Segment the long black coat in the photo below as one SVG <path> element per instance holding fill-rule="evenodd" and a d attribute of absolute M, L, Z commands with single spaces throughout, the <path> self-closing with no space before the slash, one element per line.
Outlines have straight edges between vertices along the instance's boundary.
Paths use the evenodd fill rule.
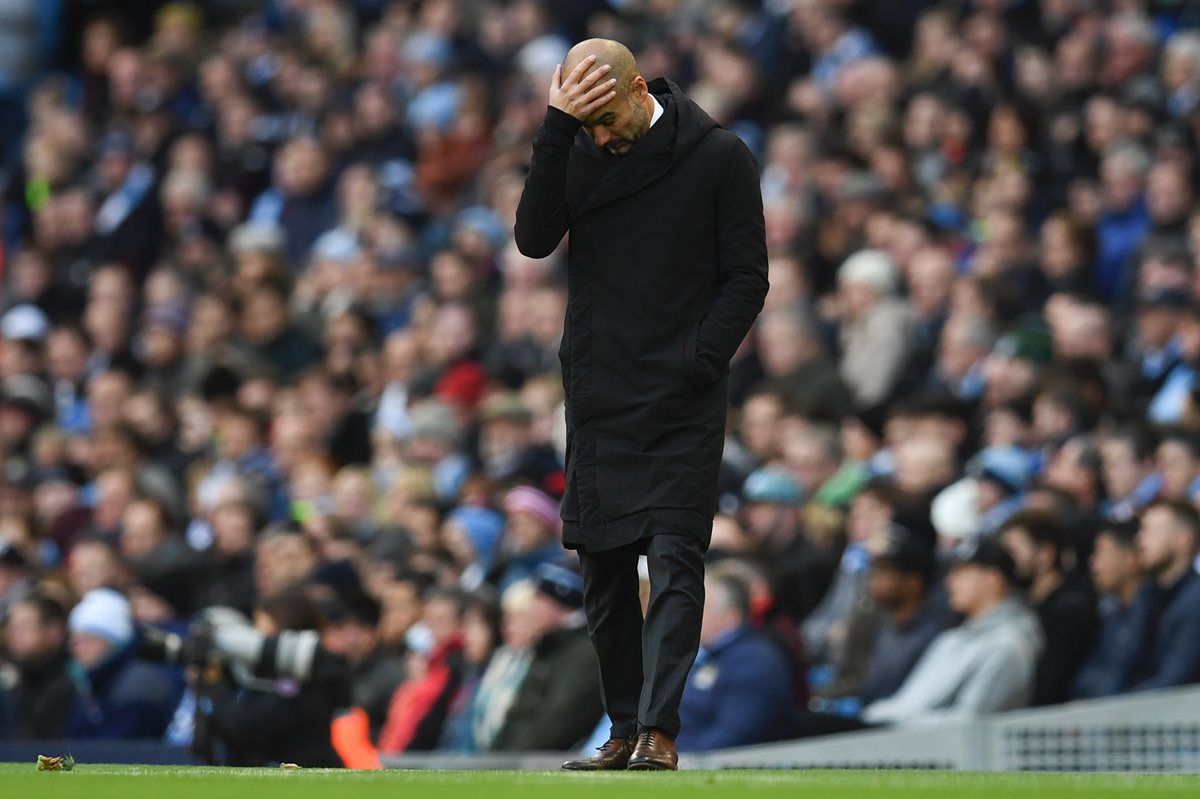
<path fill-rule="evenodd" d="M 518 248 L 529 257 L 549 256 L 569 229 L 567 314 L 560 352 L 567 409 L 567 485 L 562 507 L 565 545 L 600 552 L 664 532 L 690 534 L 709 541 L 726 420 L 729 361 L 760 311 L 767 288 L 765 236 L 758 170 L 749 150 L 667 80 L 657 79 L 649 85 L 665 112 L 623 158 L 597 147 L 575 118 L 551 107 L 534 140 L 532 164 L 517 213 L 515 232 Z"/>

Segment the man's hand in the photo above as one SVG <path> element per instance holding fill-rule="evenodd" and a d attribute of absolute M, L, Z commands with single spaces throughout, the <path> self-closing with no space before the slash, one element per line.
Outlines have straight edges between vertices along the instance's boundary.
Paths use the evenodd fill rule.
<path fill-rule="evenodd" d="M 585 76 L 584 74 L 596 60 L 596 55 L 589 55 L 580 62 L 564 80 L 562 73 L 562 64 L 557 64 L 549 91 L 548 104 L 582 121 L 587 119 L 592 113 L 606 104 L 616 96 L 615 87 L 616 79 L 599 80 L 611 70 L 611 65 L 602 65 Z"/>

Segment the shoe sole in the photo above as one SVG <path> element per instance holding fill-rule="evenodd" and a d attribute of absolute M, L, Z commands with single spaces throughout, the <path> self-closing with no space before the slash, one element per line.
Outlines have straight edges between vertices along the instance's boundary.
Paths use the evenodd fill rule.
<path fill-rule="evenodd" d="M 632 763 L 627 766 L 626 770 L 637 771 L 672 771 L 677 770 L 677 766 L 673 767 L 669 766 L 652 763 Z"/>

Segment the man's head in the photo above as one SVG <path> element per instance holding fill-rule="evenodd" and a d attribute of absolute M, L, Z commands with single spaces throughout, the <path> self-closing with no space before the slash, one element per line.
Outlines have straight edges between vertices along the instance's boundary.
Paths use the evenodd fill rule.
<path fill-rule="evenodd" d="M 1148 573 L 1159 579 L 1182 576 L 1191 565 L 1196 555 L 1200 534 L 1200 516 L 1192 505 L 1181 501 L 1164 500 L 1151 505 L 1143 514 L 1137 536 L 1137 550 L 1143 566 Z"/>
<path fill-rule="evenodd" d="M 750 613 L 750 593 L 746 584 L 738 575 L 715 568 L 705 579 L 705 598 L 701 624 L 700 640 L 702 645 L 710 645 L 720 635 L 745 623 Z"/>
<path fill-rule="evenodd" d="M 132 644 L 135 637 L 134 623 L 130 602 L 121 594 L 109 588 L 99 588 L 88 592 L 70 614 L 68 623 L 71 653 L 75 660 L 87 670 L 95 669 Z"/>
<path fill-rule="evenodd" d="M 1030 585 L 1043 576 L 1062 572 L 1064 568 L 1063 559 L 1068 544 L 1066 530 L 1052 513 L 1036 510 L 1027 510 L 1015 514 L 1000 529 L 1000 540 L 1014 561 L 1018 580 L 1025 584 Z"/>
<path fill-rule="evenodd" d="M 744 508 L 743 517 L 745 525 L 752 538 L 760 544 L 787 543 L 800 529 L 799 520 L 800 508 L 803 503 L 803 492 L 788 472 L 777 469 L 764 468 L 755 471 L 746 480 L 742 489 Z"/>
<path fill-rule="evenodd" d="M 871 597 L 881 607 L 892 610 L 902 608 L 920 600 L 925 596 L 934 572 L 934 556 L 930 546 L 916 539 L 908 529 L 899 525 L 889 524 L 884 532 L 867 543 L 872 555 L 868 586 Z"/>
<path fill-rule="evenodd" d="M 964 541 L 953 551 L 953 564 L 946 580 L 950 608 L 972 620 L 981 616 L 1008 596 L 1011 582 L 1015 579 L 1016 567 L 1010 555 L 998 541 L 986 539 Z"/>
<path fill-rule="evenodd" d="M 1169 499 L 1183 501 L 1187 499 L 1190 487 L 1200 469 L 1200 438 L 1188 431 L 1178 430 L 1168 432 L 1162 439 L 1156 451 L 1156 466 L 1163 479 L 1161 495 Z"/>
<path fill-rule="evenodd" d="M 282 531 L 269 534 L 259 540 L 256 548 L 255 567 L 255 581 L 260 596 L 267 597 L 300 584 L 309 574 L 317 562 L 317 555 L 309 539 L 299 533 Z"/>
<path fill-rule="evenodd" d="M 507 518 L 504 546 L 509 552 L 527 554 L 546 546 L 560 534 L 562 525 L 558 502 L 544 492 L 529 486 L 517 486 L 506 494 L 502 505 Z"/>
<path fill-rule="evenodd" d="M 56 601 L 44 596 L 33 595 L 15 604 L 9 613 L 4 629 L 4 645 L 9 658 L 20 668 L 33 668 L 62 652 L 66 642 L 66 614 L 62 606 Z"/>
<path fill-rule="evenodd" d="M 1115 524 L 1101 530 L 1096 537 L 1090 563 L 1090 570 L 1095 587 L 1101 593 L 1115 593 L 1131 583 L 1139 581 L 1143 573 L 1138 556 L 1136 541 L 1137 530 L 1135 526 Z"/>
<path fill-rule="evenodd" d="M 650 96 L 646 80 L 641 75 L 632 52 L 619 42 L 605 39 L 588 39 L 574 46 L 568 53 L 562 65 L 562 76 L 566 77 L 589 56 L 595 56 L 595 60 L 586 69 L 585 74 L 605 65 L 611 66 L 610 77 L 616 81 L 614 98 L 582 120 L 584 128 L 597 144 L 615 155 L 627 155 L 635 142 L 649 130 L 654 101 Z"/>
<path fill-rule="evenodd" d="M 583 579 L 576 571 L 554 564 L 544 564 L 536 570 L 533 581 L 535 592 L 529 608 L 529 617 L 535 640 L 565 625 L 583 609 Z"/>
<path fill-rule="evenodd" d="M 1130 425 L 1108 434 L 1101 440 L 1100 447 L 1102 474 L 1106 494 L 1112 499 L 1123 499 L 1130 496 L 1147 477 L 1153 469 L 1153 442 L 1148 430 L 1138 425 Z"/>
<path fill-rule="evenodd" d="M 774 458 L 778 453 L 778 443 L 777 439 L 778 423 L 785 409 L 786 399 L 782 389 L 763 385 L 753 390 L 743 404 L 739 418 L 739 432 L 743 444 L 761 463 Z"/>
<path fill-rule="evenodd" d="M 380 604 L 363 592 L 357 592 L 352 595 L 330 601 L 324 604 L 322 609 L 326 624 L 322 631 L 322 644 L 332 652 L 343 656 L 354 665 L 362 664 L 376 649 L 379 641 L 378 628 L 380 617 Z"/>

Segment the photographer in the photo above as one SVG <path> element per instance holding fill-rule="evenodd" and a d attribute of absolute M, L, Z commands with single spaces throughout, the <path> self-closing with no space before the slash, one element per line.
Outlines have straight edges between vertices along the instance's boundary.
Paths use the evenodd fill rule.
<path fill-rule="evenodd" d="M 209 665 L 188 670 L 197 696 L 194 750 L 210 762 L 234 765 L 261 765 L 289 761 L 308 767 L 340 767 L 344 766 L 331 741 L 331 724 L 336 711 L 351 705 L 350 676 L 345 661 L 319 647 L 320 615 L 311 601 L 302 594 L 289 591 L 260 601 L 255 611 L 253 628 L 230 625 L 214 628 Z"/>

